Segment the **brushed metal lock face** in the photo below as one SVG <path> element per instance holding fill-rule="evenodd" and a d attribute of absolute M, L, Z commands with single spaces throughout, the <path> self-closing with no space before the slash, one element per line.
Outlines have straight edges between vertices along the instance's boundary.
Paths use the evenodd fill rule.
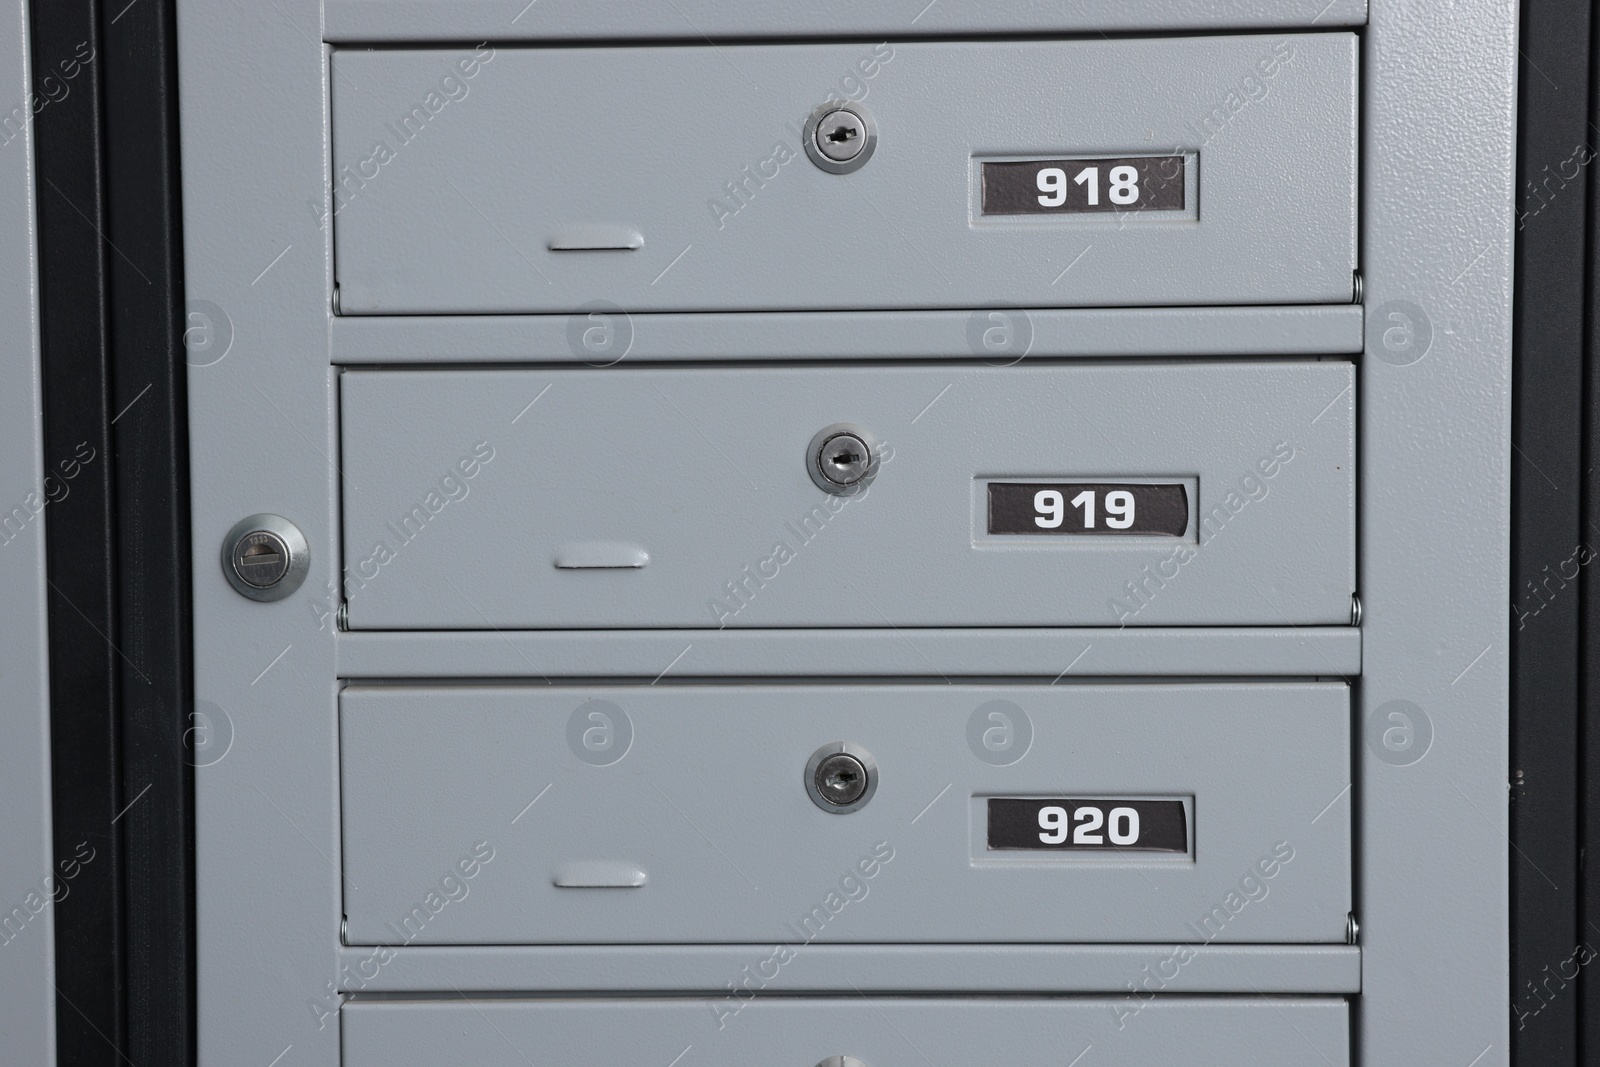
<path fill-rule="evenodd" d="M 841 434 L 827 440 L 819 450 L 818 467 L 824 478 L 839 485 L 851 485 L 860 481 L 870 467 L 871 453 L 866 443 L 854 435 Z"/>
<path fill-rule="evenodd" d="M 860 117 L 849 111 L 839 110 L 824 115 L 820 121 L 815 136 L 818 149 L 828 158 L 836 162 L 847 162 L 861 153 L 865 146 L 866 128 Z"/>
<path fill-rule="evenodd" d="M 832 813 L 847 813 L 859 809 L 869 801 L 876 789 L 878 775 L 875 761 L 868 751 L 858 746 L 843 741 L 821 746 L 811 757 L 806 767 L 805 780 L 808 793 L 819 808 Z"/>
<path fill-rule="evenodd" d="M 249 516 L 235 524 L 224 539 L 222 565 L 225 576 L 236 591 L 251 599 L 267 602 L 283 599 L 298 589 L 309 569 L 309 546 L 300 530 L 281 516 L 263 513 Z"/>
<path fill-rule="evenodd" d="M 807 468 L 813 482 L 826 491 L 835 494 L 852 494 L 865 487 L 875 477 L 877 466 L 877 441 L 868 431 L 850 424 L 838 423 L 824 428 L 813 437 L 807 448 Z"/>
<path fill-rule="evenodd" d="M 819 107 L 807 118 L 803 133 L 803 146 L 808 156 L 820 169 L 833 174 L 847 174 L 862 167 L 872 157 L 877 141 L 876 127 L 869 112 L 858 103 L 845 104 L 829 103 Z"/>
<path fill-rule="evenodd" d="M 255 588 L 264 589 L 275 585 L 287 575 L 290 565 L 290 550 L 280 537 L 269 531 L 252 531 L 236 542 L 232 555 L 232 565 L 235 573 L 245 582 Z"/>

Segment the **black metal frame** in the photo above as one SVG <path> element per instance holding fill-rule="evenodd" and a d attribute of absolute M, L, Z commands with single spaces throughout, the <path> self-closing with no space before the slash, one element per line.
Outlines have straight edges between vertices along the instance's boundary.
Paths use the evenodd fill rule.
<path fill-rule="evenodd" d="M 191 700 L 187 456 L 173 0 L 72 0 L 30 6 L 30 49 L 35 87 L 45 103 L 34 116 L 45 463 L 56 487 L 45 513 L 48 573 L 54 840 L 59 869 L 74 872 L 55 908 L 58 1062 L 79 1065 L 146 1063 L 181 1067 L 194 1062 L 192 774 L 184 755 Z"/>
<path fill-rule="evenodd" d="M 46 510 L 55 851 L 78 869 L 55 908 L 58 1061 L 83 1066 L 129 1062 L 180 1067 L 195 1062 L 192 773 L 185 758 L 191 694 L 187 457 L 173 0 L 71 0 L 31 7 L 30 50 L 41 106 L 34 117 L 45 460 L 56 487 Z M 1600 250 L 1591 221 L 1600 217 L 1599 19 L 1580 0 L 1525 0 L 1522 8 L 1513 439 L 1511 827 L 1511 1025 L 1514 1062 L 1550 1067 L 1600 1061 L 1600 878 L 1600 772 L 1600 678 L 1600 566 L 1600 491 L 1600 376 L 1586 356 L 1600 350 Z"/>
<path fill-rule="evenodd" d="M 1600 801 L 1600 775 L 1589 776 L 1587 749 L 1600 743 L 1600 733 L 1589 728 L 1584 660 L 1595 660 L 1594 627 L 1582 624 L 1599 609 L 1586 559 L 1600 543 L 1591 479 L 1594 437 L 1584 426 L 1595 418 L 1597 381 L 1587 368 L 1586 349 L 1595 335 L 1592 221 L 1600 208 L 1594 172 L 1600 137 L 1595 125 L 1593 18 L 1590 5 L 1574 0 L 1527 0 L 1522 7 L 1512 445 L 1512 725 L 1510 743 L 1512 1062 L 1546 1067 L 1593 1062 L 1600 1053 L 1600 981 L 1586 969 L 1586 944 L 1600 944 L 1600 911 L 1592 906 L 1600 887 L 1583 861 L 1600 821 L 1583 815 Z"/>

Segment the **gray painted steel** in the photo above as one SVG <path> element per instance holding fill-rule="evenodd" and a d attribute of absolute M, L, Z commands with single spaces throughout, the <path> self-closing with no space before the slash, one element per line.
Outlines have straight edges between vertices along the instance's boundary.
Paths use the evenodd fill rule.
<path fill-rule="evenodd" d="M 317 39 L 317 0 L 281 0 L 275 5 L 180 2 L 177 8 L 186 300 L 226 326 L 227 343 L 191 355 L 187 373 L 190 425 L 195 700 L 218 707 L 234 728 L 233 743 L 219 760 L 195 769 L 198 1057 L 203 1067 L 270 1061 L 292 1045 L 284 1064 L 336 1067 L 339 1054 L 337 1008 L 339 901 L 336 726 L 333 626 L 321 630 L 308 605 L 334 573 L 336 537 L 334 374 L 325 361 L 331 284 L 327 250 L 305 203 L 326 198 L 325 54 Z M 306 585 L 289 600 L 264 605 L 237 596 L 215 558 L 225 532 L 241 517 L 264 510 L 290 518 L 308 537 L 313 563 Z"/>
<path fill-rule="evenodd" d="M 348 688 L 341 699 L 346 941 L 351 944 L 810 942 L 1344 942 L 1350 899 L 1348 688 L 1343 685 L 1059 685 L 1051 687 L 765 686 L 602 688 Z M 982 797 L 1189 798 L 1191 854 L 986 851 Z M 876 758 L 880 783 L 868 804 L 843 816 L 817 811 L 801 781 L 809 754 L 833 740 L 863 745 Z M 994 725 L 979 709 L 997 699 L 1015 704 L 1016 761 L 997 767 L 976 755 L 968 735 Z M 644 872 L 638 888 L 565 889 L 552 883 L 565 864 L 597 861 Z M 574 731 L 602 730 L 605 766 L 575 748 Z M 483 854 L 471 877 L 442 881 L 463 856 Z M 434 914 L 429 892 L 452 897 Z"/>
<path fill-rule="evenodd" d="M 55 1063 L 54 900 L 71 890 L 55 867 L 51 815 L 50 709 L 48 696 L 44 516 L 60 482 L 43 480 L 50 460 L 43 456 L 36 280 L 32 119 L 38 102 L 29 73 L 27 2 L 7 4 L 0 22 L 0 95 L 20 106 L 7 117 L 0 152 L 0 317 L 6 339 L 0 371 L 0 505 L 0 605 L 4 606 L 6 625 L 0 645 L 0 676 L 5 682 L 0 711 L 0 919 L 0 1057 L 21 1064 Z"/>
<path fill-rule="evenodd" d="M 1236 307 L 1137 309 L 988 309 L 974 313 L 959 311 L 738 314 L 629 314 L 612 309 L 561 316 L 342 316 L 331 321 L 329 340 L 331 361 L 339 364 L 481 362 L 615 362 L 715 360 L 918 359 L 979 356 L 1000 364 L 1020 358 L 1145 356 L 1152 357 L 1360 354 L 1364 344 L 1362 308 L 1353 304 L 1298 307 Z M 971 330 L 975 318 L 984 328 L 999 327 L 1000 332 L 974 341 Z"/>
<path fill-rule="evenodd" d="M 1367 19 L 1367 0 L 1081 0 L 1069 6 L 1035 0 L 991 0 L 985 4 L 927 3 L 902 4 L 891 0 L 814 0 L 801 6 L 727 3 L 723 0 L 675 0 L 669 5 L 638 3 L 624 5 L 505 2 L 501 0 L 325 0 L 325 39 L 363 42 L 393 40 L 617 38 L 664 37 L 700 41 L 706 37 L 759 36 L 875 35 L 896 38 L 918 34 L 1036 32 L 1189 30 L 1202 32 L 1237 28 L 1359 25 Z"/>
<path fill-rule="evenodd" d="M 1507 772 L 1510 569 L 1510 390 L 1517 59 L 1515 4 L 1477 3 L 1465 7 L 1377 0 L 1364 42 L 1363 255 L 1369 348 L 1361 367 L 1361 589 L 1365 633 L 1364 680 L 1358 691 L 1361 862 L 1358 895 L 1365 962 L 1358 1053 L 1363 1065 L 1478 1062 L 1483 1067 L 1510 1062 Z M 1410 701 L 1431 726 L 1432 747 L 1397 757 L 1372 741 L 1393 700 Z M 1410 307 L 1416 342 L 1398 352 L 1385 345 L 1385 334 Z"/>
<path fill-rule="evenodd" d="M 919 629 L 914 635 L 891 629 L 696 632 L 691 639 L 673 631 L 587 631 L 412 633 L 341 633 L 337 639 L 339 676 L 349 678 L 542 677 L 631 677 L 668 682 L 685 677 L 765 675 L 803 677 L 828 663 L 831 676 L 1037 676 L 1042 680 L 1114 676 L 1356 676 L 1361 670 L 1361 630 L 1345 627 L 1029 629 Z"/>
<path fill-rule="evenodd" d="M 346 592 L 352 629 L 493 629 L 577 627 L 963 626 L 1347 624 L 1354 581 L 1354 369 L 1348 362 L 908 368 L 704 370 L 345 372 L 342 385 Z M 989 536 L 984 531 L 982 478 L 1178 478 L 1199 477 L 1198 538 Z M 818 429 L 843 421 L 865 426 L 889 445 L 872 486 L 854 498 L 823 494 L 807 476 L 807 447 Z M 574 570 L 552 565 L 566 547 L 594 543 L 643 548 L 645 566 Z"/>
<path fill-rule="evenodd" d="M 616 641 L 618 667 L 646 681 L 708 652 L 723 677 L 756 638 L 747 685 L 791 672 L 803 656 L 756 633 L 335 635 L 340 510 L 362 487 L 338 471 L 337 362 L 429 361 L 610 361 L 571 343 L 566 316 L 354 321 L 333 316 L 331 213 L 330 98 L 359 92 L 330 68 L 317 0 L 179 5 L 188 297 L 223 315 L 232 343 L 223 359 L 189 371 L 195 544 L 214 545 L 237 518 L 264 509 L 289 516 L 308 534 L 315 564 L 306 588 L 279 605 L 248 604 L 228 589 L 210 553 L 195 552 L 196 690 L 235 724 L 235 743 L 222 762 L 196 769 L 201 1062 L 339 1063 L 340 996 L 363 988 L 370 949 L 338 947 L 342 897 L 336 688 L 340 674 L 414 652 L 418 671 L 537 680 L 547 648 L 566 670 L 606 669 L 600 642 Z M 1363 992 L 1351 1028 L 1366 1065 L 1507 1063 L 1505 771 L 1509 345 L 1515 12 L 1509 5 L 1432 5 L 1376 0 L 1363 46 L 1363 267 L 1371 346 L 1362 363 L 1361 593 L 1365 602 L 1354 787 L 1316 825 L 1354 813 L 1363 947 L 1324 946 L 1342 960 L 1337 971 L 1230 956 L 1227 976 L 1192 988 L 1248 994 L 1204 1004 L 1223 1031 L 1239 1029 L 1229 1012 L 1263 1008 L 1254 991 L 1351 992 L 1357 951 Z M 890 37 L 981 26 L 1065 31 L 1135 27 L 1152 30 L 1284 22 L 1310 27 L 1321 3 L 1162 2 L 1134 5 L 936 5 L 892 18 L 870 2 L 841 6 L 724 5 L 709 35 L 855 34 Z M 738 976 L 695 954 L 736 948 L 621 946 L 406 948 L 373 981 L 460 1000 L 454 989 L 716 992 Z M 838 316 L 842 338 L 816 339 L 828 316 L 633 316 L 634 359 L 799 358 L 896 359 L 980 355 L 967 343 L 968 306 L 940 315 Z M 671 36 L 690 44 L 711 0 L 626 5 L 534 5 L 329 0 L 327 35 L 335 39 L 485 40 Z M 1177 348 L 1172 310 L 1075 319 L 1032 313 L 1041 355 L 1230 355 L 1349 352 L 1347 307 L 1333 337 L 1299 324 L 1284 332 L 1258 309 L 1276 296 L 1241 294 L 1245 319 L 1201 315 L 1205 339 Z M 1015 658 L 996 651 L 1000 629 L 957 651 L 963 634 L 885 630 L 882 621 L 854 656 L 882 653 L 888 666 L 928 677 L 962 664 L 1041 672 L 1050 636 L 1032 630 Z M 1050 952 L 1041 946 L 966 946 L 923 971 L 930 945 L 901 945 L 871 958 L 862 989 L 894 991 L 897 973 L 956 994 L 964 972 L 980 990 L 999 989 L 1016 953 Z M 1395 698 L 1421 706 L 1435 728 L 1432 748 L 1408 767 L 1370 742 L 1373 715 Z M 1122 978 L 1055 962 L 1027 964 L 1021 988 L 1116 993 L 1147 961 Z M 1347 671 L 1356 643 L 1320 670 L 1304 663 L 1337 639 L 1322 631 L 1302 653 L 1226 653 L 1239 670 Z M 1422 360 L 1401 366 L 1383 342 L 1398 300 L 1422 311 L 1433 342 Z M 1149 649 L 1148 675 L 1204 654 L 1166 632 Z M 775 184 L 727 224 L 735 225 L 790 214 Z M 518 1061 L 493 1032 L 440 1056 Z M 491 62 L 435 128 L 492 98 Z M 1293 98 L 1277 89 L 1214 140 L 1221 143 Z M 795 961 L 796 976 L 857 950 L 819 944 Z M 427 1060 L 420 1044 L 371 1045 L 387 1066 Z M 1206 1025 L 1161 1052 L 1170 1060 L 1224 1035 Z M 1335 2 L 1312 28 L 1361 22 L 1361 6 Z M 358 1003 L 352 1033 L 370 1016 L 421 1009 L 408 1004 Z M 869 108 L 891 99 L 893 61 L 870 84 Z M 1297 1055 L 1322 1062 L 1289 1032 L 1272 1063 Z M 698 244 L 655 287 L 667 286 L 706 249 Z M 427 745 L 448 754 L 466 743 L 445 731 Z M 1061 287 L 1114 247 L 1107 243 L 1076 264 Z M 491 230 L 483 245 L 528 271 Z M 1072 260 L 1040 256 L 1047 282 Z M 1284 620 L 1269 618 L 1263 637 L 1279 643 Z M 457 180 L 469 197 L 490 171 Z M 1131 320 L 1127 340 L 1094 338 Z M 405 174 L 404 154 L 373 185 Z M 464 1005 L 458 1031 L 482 1021 Z M 1125 630 L 1112 663 L 1128 664 Z M 739 79 L 726 68 L 697 82 Z M 686 194 L 691 214 L 711 194 Z M 903 253 L 891 269 L 921 267 Z M 915 425 L 928 425 L 952 392 Z"/>
<path fill-rule="evenodd" d="M 603 300 L 633 311 L 970 308 L 993 302 L 1025 306 L 1349 303 L 1355 264 L 1357 38 L 1349 33 L 1168 39 L 577 49 L 338 50 L 332 60 L 335 263 L 344 314 L 571 312 Z M 977 158 L 1066 158 L 1192 153 L 1188 211 L 979 218 Z M 873 64 L 868 101 L 879 130 L 878 149 L 863 169 L 845 177 L 824 173 L 804 159 L 797 129 L 839 76 Z M 638 251 L 552 251 L 549 242 L 575 226 L 624 226 L 644 235 Z M 995 86 L 1008 86 L 1003 108 L 994 106 Z"/>
<path fill-rule="evenodd" d="M 1161 976 L 1163 993 L 1357 994 L 1361 988 L 1360 948 L 1346 945 L 1204 945 L 1187 941 L 1164 944 L 1118 945 L 852 945 L 813 943 L 787 963 L 766 987 L 774 994 L 837 993 L 841 972 L 862 992 L 963 994 L 984 993 L 1103 993 L 1123 990 L 1149 973 Z M 339 960 L 353 977 L 349 988 L 356 992 L 431 992 L 453 988 L 490 992 L 673 992 L 718 990 L 773 950 L 771 942 L 758 945 L 408 947 L 388 955 L 388 962 L 377 966 L 372 947 L 343 948 Z"/>
<path fill-rule="evenodd" d="M 1058 1067 L 1078 1056 L 1103 1067 L 1145 1067 L 1161 1063 L 1270 1067 L 1345 1067 L 1349 1062 L 1348 1008 L 1338 999 L 1257 999 L 1233 1002 L 1177 997 L 1145 1003 L 1131 999 L 875 1000 L 852 997 L 839 1001 L 759 1000 L 747 1005 L 741 1000 L 563 1001 L 474 1000 L 462 994 L 451 1001 L 355 1002 L 345 1011 L 344 1067 L 388 1067 L 407 1062 L 511 1065 L 531 1062 L 668 1064 L 681 1055 L 684 1062 L 719 1067 L 780 1063 L 811 1066 L 833 1055 L 851 1055 L 874 1067 L 926 1067 L 931 1063 L 1001 1063 L 1027 1067 Z"/>

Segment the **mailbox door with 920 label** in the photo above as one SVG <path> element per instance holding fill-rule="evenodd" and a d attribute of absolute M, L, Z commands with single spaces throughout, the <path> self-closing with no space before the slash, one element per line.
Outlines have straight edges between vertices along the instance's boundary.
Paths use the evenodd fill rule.
<path fill-rule="evenodd" d="M 1055 685 L 789 684 L 546 686 L 349 686 L 339 698 L 348 943 L 392 944 L 391 925 L 438 874 L 438 864 L 500 823 L 537 834 L 537 847 L 497 847 L 467 902 L 414 932 L 417 944 L 761 943 L 792 922 L 805 939 L 842 943 L 1021 942 L 1141 942 L 1187 937 L 1242 876 L 1262 880 L 1272 902 L 1220 920 L 1213 939 L 1237 943 L 1343 942 L 1351 896 L 1348 807 L 1311 819 L 1349 784 L 1349 688 L 1342 683 L 1072 684 Z M 870 758 L 871 798 L 848 811 L 828 812 L 811 793 L 808 762 L 840 741 Z M 997 701 L 1006 703 L 1009 738 L 1026 737 L 999 763 L 983 739 Z M 631 741 L 600 758 L 571 732 L 601 721 Z M 832 894 L 845 902 L 835 917 L 818 918 L 815 908 Z"/>

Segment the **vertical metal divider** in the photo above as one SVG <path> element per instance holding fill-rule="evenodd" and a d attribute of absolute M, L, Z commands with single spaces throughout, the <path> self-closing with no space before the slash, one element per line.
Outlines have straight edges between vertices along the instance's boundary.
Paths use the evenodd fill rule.
<path fill-rule="evenodd" d="M 193 717 L 185 329 L 181 246 L 174 1 L 152 0 L 132 7 L 115 0 L 99 7 L 105 49 L 108 206 L 105 240 L 115 254 L 108 258 L 111 298 L 112 442 L 115 453 L 117 520 L 111 543 L 119 590 L 120 754 L 126 807 L 119 817 L 123 836 L 128 1059 L 179 1067 L 194 1062 L 193 751 L 185 746 L 202 725 Z"/>
<path fill-rule="evenodd" d="M 41 514 L 46 540 L 54 852 L 75 874 L 49 913 L 56 933 L 56 1042 L 59 1061 L 89 1066 L 116 1063 L 127 1042 L 123 857 L 117 814 L 127 800 L 120 777 L 120 677 L 117 570 L 113 539 L 118 520 L 111 430 L 112 380 L 107 257 L 114 255 L 102 238 L 107 212 L 104 81 L 106 45 L 94 0 L 29 7 L 34 85 L 55 90 L 33 119 L 44 465 L 53 480 L 42 487 L 48 502 Z"/>
<path fill-rule="evenodd" d="M 1580 600 L 1577 693 L 1578 706 L 1577 739 L 1579 804 L 1576 814 L 1580 878 L 1577 903 L 1577 948 L 1585 963 L 1578 977 L 1577 1062 L 1592 1062 L 1600 1053 L 1600 978 L 1592 968 L 1594 951 L 1600 950 L 1600 881 L 1594 866 L 1600 847 L 1600 774 L 1595 770 L 1600 756 L 1600 688 L 1600 581 L 1593 566 L 1584 566 L 1579 584 Z M 1587 169 L 1585 195 L 1588 209 L 1584 234 L 1582 332 L 1579 357 L 1582 363 L 1581 490 L 1582 502 L 1578 543 L 1594 551 L 1600 548 L 1600 495 L 1594 480 L 1600 449 L 1600 375 L 1592 361 L 1600 347 L 1600 308 L 1595 287 L 1600 277 L 1600 246 L 1594 222 L 1600 210 L 1600 179 L 1591 163 L 1598 142 L 1595 124 L 1600 118 L 1600 53 L 1600 20 L 1591 19 L 1584 40 L 1590 59 L 1586 89 L 1586 129 L 1580 144 L 1590 146 L 1591 164 Z"/>

